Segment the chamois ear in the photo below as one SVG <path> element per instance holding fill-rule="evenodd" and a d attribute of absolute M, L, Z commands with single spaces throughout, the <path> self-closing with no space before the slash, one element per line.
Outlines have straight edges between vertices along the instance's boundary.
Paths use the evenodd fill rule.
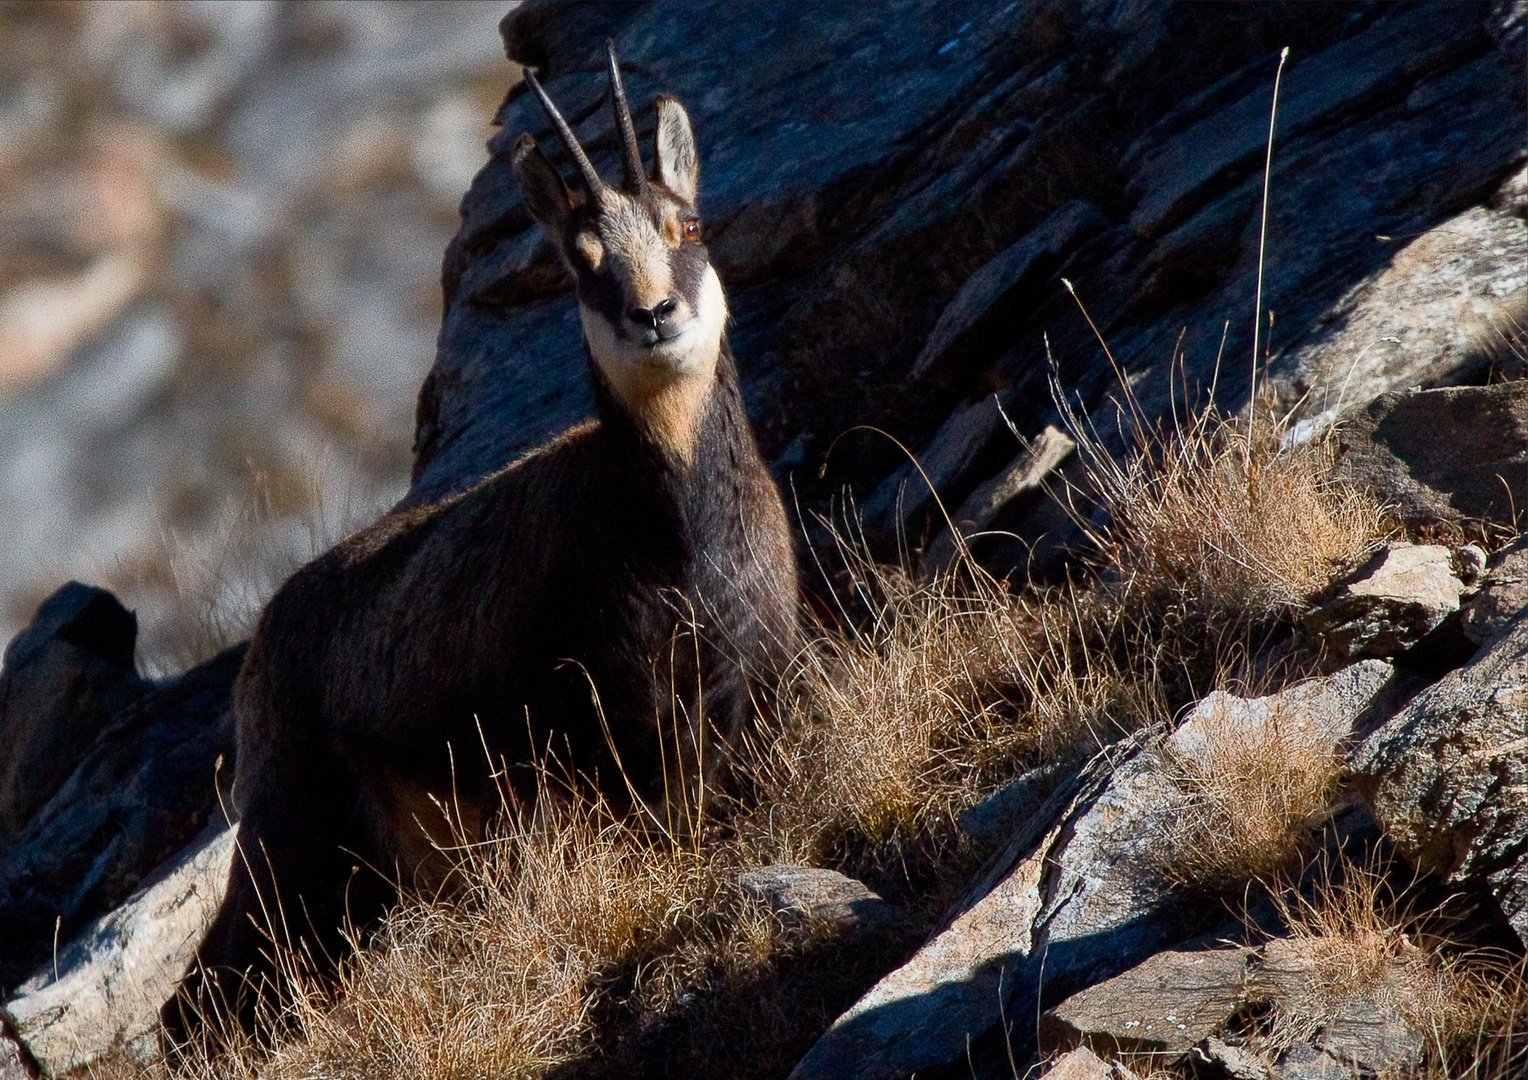
<path fill-rule="evenodd" d="M 684 109 L 675 98 L 664 95 L 656 100 L 657 117 L 654 178 L 686 202 L 693 204 L 698 190 L 698 157 L 690 122 Z"/>
<path fill-rule="evenodd" d="M 512 155 L 511 166 L 527 207 L 532 215 L 554 241 L 560 243 L 573 207 L 572 195 L 560 175 L 541 150 L 532 135 L 522 134 L 516 143 Z"/>

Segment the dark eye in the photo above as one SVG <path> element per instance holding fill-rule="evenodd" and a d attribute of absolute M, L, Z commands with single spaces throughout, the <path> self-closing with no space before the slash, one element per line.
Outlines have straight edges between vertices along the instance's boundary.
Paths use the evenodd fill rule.
<path fill-rule="evenodd" d="M 682 224 L 682 232 L 683 238 L 687 241 L 698 242 L 701 238 L 701 232 L 700 223 L 698 218 L 688 218 Z"/>

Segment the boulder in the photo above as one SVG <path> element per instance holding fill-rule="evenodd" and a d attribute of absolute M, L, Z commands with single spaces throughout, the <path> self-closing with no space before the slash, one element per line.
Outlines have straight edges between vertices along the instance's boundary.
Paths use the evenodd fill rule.
<path fill-rule="evenodd" d="M 1207 949 L 1200 951 L 1162 951 L 1121 975 L 1078 992 L 1040 1018 L 1039 1039 L 1042 1054 L 1082 1045 L 1109 1055 L 1127 1054 L 1180 1055 L 1218 1032 L 1244 1000 L 1248 949 Z"/>
<path fill-rule="evenodd" d="M 1452 552 L 1441 546 L 1398 543 L 1388 545 L 1336 586 L 1334 595 L 1305 616 L 1306 629 L 1329 644 L 1339 655 L 1351 657 L 1394 657 L 1417 643 L 1459 609 L 1464 583 L 1455 576 Z"/>
<path fill-rule="evenodd" d="M 123 1053 L 140 1062 L 157 1056 L 159 1008 L 173 993 L 221 900 L 235 846 L 236 828 L 212 827 L 117 910 L 92 924 L 3 1003 L 4 1013 L 20 1041 L 48 1076 L 58 1076 L 87 1066 L 111 1054 Z"/>
<path fill-rule="evenodd" d="M 1528 382 L 1518 381 L 1478 387 L 1471 386 L 1383 394 L 1340 430 L 1334 475 L 1375 491 L 1405 525 L 1413 527 L 1484 520 L 1515 527 L 1514 515 L 1528 503 Z"/>
<path fill-rule="evenodd" d="M 832 870 L 786 864 L 778 864 L 744 872 L 739 877 L 739 884 L 745 894 L 765 901 L 775 913 L 788 922 L 836 924 L 845 934 L 856 935 L 892 926 L 900 922 L 901 912 L 859 881 Z"/>
<path fill-rule="evenodd" d="M 1020 1024 L 1005 1036 L 1002 1017 L 1039 1016 L 1042 1005 L 1064 1000 L 1210 928 L 1221 912 L 1185 901 L 1160 877 L 1159 839 L 1170 831 L 1185 796 L 1147 737 L 1137 735 L 1111 747 L 1062 784 L 1022 823 L 920 950 L 841 1015 L 791 1073 L 794 1080 L 897 1080 L 969 1061 L 1002 1076 L 1009 1051 L 1024 1059 L 1036 1051 L 1032 1027 Z M 1331 730 L 1333 741 L 1363 724 L 1377 724 L 1393 705 L 1402 681 L 1388 676 L 1389 666 L 1372 662 L 1292 689 L 1293 701 Z M 1264 698 L 1249 713 L 1263 716 L 1278 711 Z M 1185 738 L 1181 752 L 1194 753 L 1198 742 Z"/>
<path fill-rule="evenodd" d="M 134 671 L 133 656 L 137 632 L 136 618 L 107 591 L 70 581 L 41 604 L 29 626 L 7 645 L 0 674 L 0 854 L 11 848 L 33 814 L 53 795 L 115 713 L 149 688 Z"/>
<path fill-rule="evenodd" d="M 1528 945 L 1528 613 L 1519 613 L 1472 662 L 1441 677 L 1374 733 L 1352 755 L 1350 763 L 1359 790 L 1399 851 L 1421 871 L 1440 874 L 1457 887 L 1491 894 L 1523 942 Z"/>
<path fill-rule="evenodd" d="M 1498 634 L 1528 607 L 1528 539 L 1520 538 L 1490 559 L 1478 591 L 1462 608 L 1461 626 L 1464 637 L 1479 646 Z"/>

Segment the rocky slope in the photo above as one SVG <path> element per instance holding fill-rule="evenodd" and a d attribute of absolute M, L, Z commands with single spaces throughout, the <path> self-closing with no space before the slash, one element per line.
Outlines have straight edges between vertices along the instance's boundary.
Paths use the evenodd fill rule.
<path fill-rule="evenodd" d="M 1119 378 L 1066 286 L 1088 306 L 1148 423 L 1169 414 L 1171 390 L 1236 411 L 1248 407 L 1264 154 L 1277 53 L 1288 45 L 1271 177 L 1262 341 L 1276 403 L 1299 408 L 1288 439 L 1305 441 L 1343 417 L 1338 470 L 1392 500 L 1408 528 L 1446 543 L 1388 550 L 1335 585 L 1306 628 L 1355 663 L 1285 702 L 1218 702 L 1249 725 L 1285 708 L 1313 717 L 1350 759 L 1368 810 L 1354 809 L 1344 835 L 1363 845 L 1387 830 L 1404 858 L 1496 906 L 1503 934 L 1521 933 L 1528 882 L 1519 802 L 1526 756 L 1518 681 L 1525 651 L 1521 554 L 1459 546 L 1476 536 L 1497 547 L 1528 499 L 1528 400 L 1519 381 L 1528 302 L 1527 5 L 1246 5 L 1211 17 L 1189 4 L 532 5 L 513 11 L 501 27 L 511 59 L 538 68 L 600 166 L 615 167 L 598 50 L 614 38 L 645 139 L 655 92 L 679 95 L 697 124 L 708 244 L 728 286 L 747 401 L 778 476 L 817 509 L 850 484 L 875 543 L 947 544 L 891 441 L 850 427 L 874 424 L 917 450 L 959 526 L 1011 532 L 977 546 L 989 566 L 1050 574 L 1067 565 L 1076 536 L 1038 481 L 1077 465 L 1047 381 L 1052 372 L 1106 441 L 1120 430 Z M 156 918 L 172 881 L 214 888 L 226 838 L 212 831 L 234 653 L 157 684 L 132 670 L 135 624 L 108 596 L 73 586 L 52 598 L 6 652 L 0 712 L 0 984 L 23 987 L 5 1006 L 22 1076 L 61 1070 L 140 1039 L 152 1017 L 123 993 L 115 1020 L 58 1038 L 60 986 L 112 997 L 151 955 L 159 975 L 184 959 L 190 932 Z M 1088 1046 L 1100 1070 L 1135 1029 L 1099 995 L 1140 985 L 1199 961 L 1221 933 L 1221 908 L 1189 907 L 1160 887 L 1136 841 L 1176 805 L 1161 742 L 1124 742 L 1061 782 L 1042 804 L 1020 792 L 979 826 L 999 850 L 922 949 L 843 1016 L 793 1074 L 802 1077 L 1007 1076 L 1008 1060 Z M 569 284 L 518 201 L 506 154 L 521 130 L 554 145 L 536 106 L 512 88 L 442 267 L 445 310 L 434 366 L 419 393 L 410 502 L 454 492 L 584 414 L 589 405 Z M 1387 1064 L 1334 1027 L 1270 1059 L 1240 1060 L 1226 1021 L 1244 1002 L 1249 971 L 1281 971 L 1277 945 L 1215 957 L 1193 1036 L 1168 1033 L 1172 1053 L 1304 1077 L 1325 1060 Z M 1470 768 L 1439 769 L 1436 747 L 1471 747 Z M 1048 1018 L 1004 1037 L 1004 1016 Z M 1193 716 L 1171 738 L 1194 754 Z"/>

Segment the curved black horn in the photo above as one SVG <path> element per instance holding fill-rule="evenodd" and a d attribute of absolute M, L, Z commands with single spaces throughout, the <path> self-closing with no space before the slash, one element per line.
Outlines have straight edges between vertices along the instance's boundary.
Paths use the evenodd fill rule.
<path fill-rule="evenodd" d="M 649 187 L 649 181 L 643 167 L 632 118 L 621 78 L 613 40 L 607 39 L 607 52 L 612 104 L 618 133 L 622 145 L 624 172 L 624 185 L 626 190 L 645 195 Z"/>
<path fill-rule="evenodd" d="M 536 96 L 571 156 L 591 196 L 597 201 L 602 193 L 604 186 L 597 173 L 567 123 L 532 72 L 527 68 L 524 72 L 524 80 Z"/>

